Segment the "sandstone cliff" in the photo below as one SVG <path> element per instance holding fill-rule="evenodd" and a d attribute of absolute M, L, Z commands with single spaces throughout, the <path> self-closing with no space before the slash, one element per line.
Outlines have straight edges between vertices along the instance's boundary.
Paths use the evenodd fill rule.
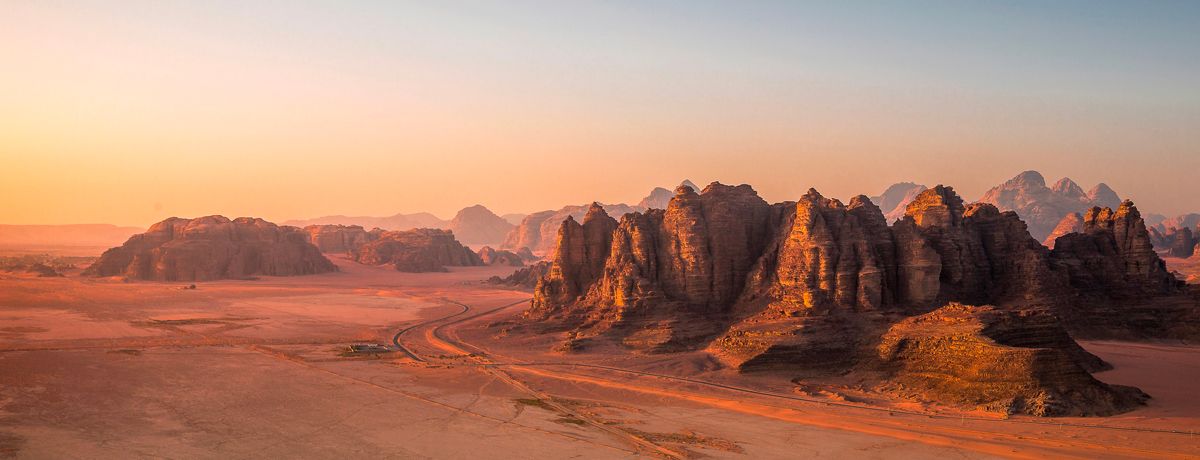
<path fill-rule="evenodd" d="M 360 226 L 328 225 L 309 225 L 302 230 L 307 233 L 309 241 L 324 253 L 347 253 L 362 245 L 375 239 L 376 235 L 368 232 Z"/>
<path fill-rule="evenodd" d="M 460 241 L 466 244 L 498 244 L 504 241 L 509 231 L 513 229 L 513 225 L 481 205 L 476 205 L 460 210 L 450 222 L 448 227 Z"/>
<path fill-rule="evenodd" d="M 489 246 L 485 246 L 476 252 L 483 265 L 503 265 L 519 267 L 524 265 L 524 258 L 516 253 L 505 250 L 497 250 Z"/>
<path fill-rule="evenodd" d="M 1021 413 L 1038 416 L 1090 416 L 1119 414 L 1142 404 L 1148 397 L 1138 389 L 1106 384 L 1095 379 L 1090 373 L 1112 367 L 1075 343 L 1053 315 L 1044 310 L 1012 310 L 951 304 L 929 313 L 904 320 L 890 327 L 875 347 L 876 353 L 866 366 L 884 370 L 886 377 L 882 386 L 907 397 L 1007 413 Z"/>
<path fill-rule="evenodd" d="M 542 261 L 519 269 L 506 277 L 494 276 L 486 280 L 490 284 L 529 289 L 535 288 L 539 280 L 547 274 L 551 262 L 546 261 Z"/>
<path fill-rule="evenodd" d="M 458 242 L 452 231 L 436 229 L 412 229 L 414 230 L 385 232 L 381 233 L 377 240 L 361 245 L 350 254 L 357 262 L 369 265 L 392 264 L 396 270 L 404 272 L 438 272 L 447 271 L 445 266 L 478 266 L 483 264 L 478 255 Z"/>
<path fill-rule="evenodd" d="M 509 232 L 500 248 L 508 250 L 517 250 L 521 248 L 528 248 L 535 254 L 549 256 L 554 250 L 557 243 L 557 232 L 563 221 L 569 217 L 578 222 L 582 220 L 590 208 L 591 205 L 567 206 L 557 210 L 536 212 L 525 217 L 520 224 Z M 607 213 L 613 216 L 620 216 L 642 209 L 632 207 L 622 204 L 603 205 Z"/>
<path fill-rule="evenodd" d="M 926 186 L 909 182 L 903 182 L 891 185 L 879 196 L 871 197 L 870 200 L 882 210 L 886 222 L 891 223 L 903 217 L 906 211 L 908 204 L 927 188 Z"/>
<path fill-rule="evenodd" d="M 1081 213 L 1069 213 L 1059 222 L 1047 238 L 1043 240 L 1043 245 L 1053 249 L 1056 239 L 1070 233 L 1079 233 L 1084 231 L 1084 222 Z"/>
<path fill-rule="evenodd" d="M 281 227 L 261 219 L 244 217 L 232 220 L 219 215 L 193 219 L 171 218 L 151 226 L 147 232 L 134 236 L 121 246 L 107 251 L 83 273 L 92 276 L 123 276 L 136 279 L 167 281 L 199 281 L 221 279 L 241 279 L 260 275 L 281 276 L 314 274 L 333 271 L 337 268 L 320 253 L 319 249 L 308 242 L 308 235 L 298 228 L 285 226 Z"/>
<path fill-rule="evenodd" d="M 1071 330 L 1097 337 L 1200 337 L 1200 302 L 1183 295 L 1179 284 L 1150 247 L 1149 235 L 1133 204 L 1125 201 L 1117 210 L 1094 208 L 1080 216 L 1081 224 L 1057 239 L 1053 252 L 1034 239 L 1018 215 L 986 203 L 966 204 L 950 187 L 938 186 L 921 192 L 906 207 L 905 215 L 889 228 L 881 210 L 865 196 L 854 197 L 847 205 L 811 190 L 797 201 L 768 205 L 748 185 L 733 187 L 714 183 L 700 193 L 681 186 L 666 208 L 627 214 L 616 223 L 595 204 L 582 225 L 569 218 L 558 230 L 560 242 L 524 316 L 531 327 L 565 333 L 561 350 L 583 350 L 602 341 L 652 353 L 703 348 L 725 365 L 747 372 L 771 369 L 818 376 L 882 366 L 899 372 L 927 358 L 890 352 L 883 364 L 866 351 L 878 344 L 889 325 L 901 319 L 927 314 L 949 303 L 998 305 L 1004 312 L 1036 309 L 1044 313 L 968 313 L 939 316 L 982 326 L 986 337 L 962 338 L 964 346 L 981 350 L 994 359 L 1025 359 L 1003 391 L 977 387 L 978 395 L 980 405 L 1008 398 L 1007 409 L 1039 413 L 1107 414 L 1129 406 L 1117 391 L 1094 385 L 1085 371 L 1094 370 L 1069 339 L 1044 324 L 1051 315 L 1066 317 Z M 1044 330 L 1084 371 L 1046 377 L 1060 364 L 1051 352 L 1007 349 L 1023 346 L 986 335 L 994 322 L 1019 332 L 1027 319 L 1031 333 Z M 1088 196 L 1070 183 L 1060 182 L 1054 189 L 1065 196 Z M 1047 392 L 1059 377 L 1071 388 Z M 965 385 L 985 385 L 987 375 Z M 958 356 L 961 365 L 971 356 Z"/>

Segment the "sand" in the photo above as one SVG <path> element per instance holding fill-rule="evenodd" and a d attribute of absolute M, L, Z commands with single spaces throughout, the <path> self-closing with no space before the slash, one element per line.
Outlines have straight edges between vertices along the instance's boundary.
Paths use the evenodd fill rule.
<path fill-rule="evenodd" d="M 1194 458 L 1200 451 L 1200 416 L 1200 349 L 1183 345 L 1088 342 L 1083 345 L 1117 367 L 1097 376 L 1107 382 L 1137 385 L 1155 397 L 1147 407 L 1114 417 L 1049 420 L 970 412 L 907 401 L 869 400 L 798 392 L 785 375 L 739 376 L 720 369 L 701 353 L 647 356 L 596 352 L 565 357 L 550 351 L 551 338 L 504 336 L 492 324 L 519 313 L 529 293 L 487 286 L 478 281 L 512 268 L 471 267 L 440 274 L 406 274 L 337 259 L 341 272 L 314 276 L 200 283 L 194 291 L 176 283 L 123 282 L 117 279 L 47 278 L 0 274 L 0 458 L 278 458 L 806 458 L 811 457 L 854 458 Z M 424 362 L 400 352 L 356 355 L 345 352 L 351 342 L 390 343 L 397 330 L 416 325 L 399 340 Z M 511 365 L 530 362 L 575 362 L 594 366 Z"/>

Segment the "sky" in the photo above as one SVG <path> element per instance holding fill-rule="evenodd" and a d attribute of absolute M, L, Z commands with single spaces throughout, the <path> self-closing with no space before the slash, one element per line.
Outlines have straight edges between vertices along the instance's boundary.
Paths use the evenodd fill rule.
<path fill-rule="evenodd" d="M 483 204 L 499 214 L 531 212 L 585 202 L 635 202 L 655 186 L 671 186 L 683 180 L 751 184 L 770 202 L 796 199 L 812 186 L 828 196 L 876 195 L 895 181 L 953 185 L 968 201 L 1025 169 L 1041 170 L 1050 182 L 1067 175 L 1086 188 L 1103 181 L 1147 212 L 1173 214 L 1200 210 L 1200 1 L 1018 1 L 640 2 L 154 1 L 89 2 L 4 0 L 0 5 L 0 224 L 108 223 L 144 226 L 170 216 L 255 216 L 277 221 L 334 214 L 380 216 L 425 211 L 447 218 L 466 205 Z"/>

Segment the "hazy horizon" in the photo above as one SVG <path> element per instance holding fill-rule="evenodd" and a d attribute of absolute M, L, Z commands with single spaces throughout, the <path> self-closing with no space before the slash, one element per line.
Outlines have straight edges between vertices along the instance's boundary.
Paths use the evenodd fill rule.
<path fill-rule="evenodd" d="M 1018 2 L 967 5 L 953 2 L 875 3 L 487 3 L 301 3 L 9 2 L 0 29 L 0 163 L 0 224 L 108 223 L 143 227 L 171 216 L 255 216 L 278 222 L 328 215 L 386 215 L 427 211 L 447 220 L 461 207 L 482 203 L 497 214 L 532 212 L 593 201 L 635 203 L 655 186 L 669 187 L 683 180 L 751 185 L 770 202 L 796 199 L 811 187 L 838 198 L 877 194 L 896 181 L 952 185 L 969 201 L 1024 170 L 1039 170 L 1050 183 L 1066 175 L 1087 189 L 1102 181 L 1149 213 L 1193 213 L 1200 153 L 1200 3 Z"/>

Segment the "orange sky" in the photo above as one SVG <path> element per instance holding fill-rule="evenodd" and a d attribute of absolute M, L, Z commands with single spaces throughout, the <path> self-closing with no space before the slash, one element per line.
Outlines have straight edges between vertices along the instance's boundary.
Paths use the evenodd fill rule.
<path fill-rule="evenodd" d="M 169 216 L 248 215 L 280 220 L 332 214 L 373 215 L 428 211 L 447 219 L 460 207 L 481 203 L 498 213 L 529 212 L 589 201 L 635 202 L 654 186 L 670 186 L 684 179 L 753 184 L 770 202 L 797 198 L 810 186 L 842 199 L 858 193 L 875 194 L 896 181 L 952 184 L 969 199 L 1025 169 L 1040 169 L 1050 181 L 1067 174 L 1086 188 L 1102 180 L 1149 212 L 1200 211 L 1195 185 L 1200 166 L 1199 41 L 1184 12 L 1161 11 L 1118 29 L 1123 11 L 1071 22 L 1027 23 L 1026 16 L 951 10 L 945 20 L 831 6 L 801 13 L 776 5 L 722 11 L 663 4 L 651 9 L 623 3 L 582 4 L 368 5 L 339 9 L 333 4 L 207 3 L 203 4 L 19 2 L 7 5 L 0 29 L 0 223 L 111 223 L 143 226 Z"/>

